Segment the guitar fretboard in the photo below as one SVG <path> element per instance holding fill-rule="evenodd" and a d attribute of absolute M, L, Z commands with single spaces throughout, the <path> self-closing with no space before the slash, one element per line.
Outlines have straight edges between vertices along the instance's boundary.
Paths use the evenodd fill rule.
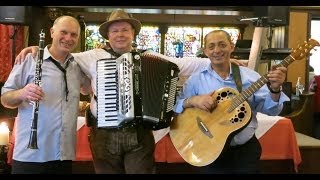
<path fill-rule="evenodd" d="M 229 109 L 228 108 L 228 112 L 230 112 L 232 111 L 246 100 L 258 90 L 264 85 L 268 82 L 267 73 L 260 78 L 260 79 L 255 82 L 248 88 L 239 94 L 235 96 Z M 273 68 L 282 67 L 280 66 L 286 67 L 294 61 L 296 59 L 291 55 L 289 55 L 280 63 L 274 66 Z"/>

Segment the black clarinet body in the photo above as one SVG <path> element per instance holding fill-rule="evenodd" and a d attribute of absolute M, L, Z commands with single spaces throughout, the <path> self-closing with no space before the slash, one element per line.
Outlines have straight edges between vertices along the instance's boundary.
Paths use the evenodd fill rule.
<path fill-rule="evenodd" d="M 34 101 L 33 103 L 32 101 L 33 107 L 33 113 L 31 127 L 31 131 L 28 146 L 29 149 L 38 149 L 37 140 L 37 131 L 38 119 L 39 105 L 39 101 Z M 34 83 L 39 86 L 41 86 L 42 68 L 43 58 L 44 46 L 45 34 L 42 29 L 40 35 L 39 33 L 40 38 L 39 43 L 39 48 L 38 57 L 36 62 L 35 77 Z"/>

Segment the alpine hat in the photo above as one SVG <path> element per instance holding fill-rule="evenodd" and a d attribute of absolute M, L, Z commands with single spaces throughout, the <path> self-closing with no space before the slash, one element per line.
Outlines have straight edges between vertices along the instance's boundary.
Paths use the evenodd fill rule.
<path fill-rule="evenodd" d="M 141 28 L 141 24 L 140 21 L 134 18 L 123 10 L 119 9 L 112 12 L 105 22 L 101 24 L 99 28 L 99 32 L 103 38 L 109 39 L 108 38 L 107 34 L 109 26 L 113 23 L 116 22 L 124 21 L 130 23 L 133 27 L 135 30 L 135 36 L 139 34 Z"/>

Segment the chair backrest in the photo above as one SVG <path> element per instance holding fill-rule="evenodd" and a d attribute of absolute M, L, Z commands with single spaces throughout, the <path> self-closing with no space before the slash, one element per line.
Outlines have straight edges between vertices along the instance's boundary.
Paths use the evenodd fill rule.
<path fill-rule="evenodd" d="M 303 94 L 299 96 L 299 101 L 297 105 L 297 107 L 295 107 L 296 110 L 289 114 L 284 116 L 286 117 L 292 120 L 292 121 L 295 131 L 310 136 L 314 135 L 313 134 L 313 126 L 314 122 L 313 117 L 313 109 L 314 97 L 314 93 L 306 93 L 308 94 Z"/>
<path fill-rule="evenodd" d="M 314 98 L 314 108 L 315 106 L 314 111 L 316 112 L 320 112 L 320 75 L 315 75 L 314 78 L 314 82 L 312 82 L 316 85 L 314 93 L 315 93 Z"/>

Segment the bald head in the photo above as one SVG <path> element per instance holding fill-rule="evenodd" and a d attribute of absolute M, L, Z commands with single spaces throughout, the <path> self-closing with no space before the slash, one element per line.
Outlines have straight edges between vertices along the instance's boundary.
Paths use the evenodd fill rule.
<path fill-rule="evenodd" d="M 51 29 L 50 30 L 52 41 L 52 45 L 49 50 L 50 50 L 51 54 L 55 55 L 56 60 L 57 58 L 59 60 L 58 56 L 62 57 L 60 59 L 64 59 L 70 52 L 74 50 L 78 43 L 80 34 L 80 25 L 78 21 L 78 20 L 73 17 L 69 16 L 61 16 L 55 20 L 53 25 Z"/>
<path fill-rule="evenodd" d="M 80 34 L 80 25 L 77 19 L 71 16 L 61 16 L 59 17 L 55 20 L 53 24 L 53 28 L 57 28 L 57 25 L 58 27 L 61 23 L 64 24 L 71 23 L 75 26 L 79 28 L 79 30 L 78 34 Z"/>
<path fill-rule="evenodd" d="M 210 32 L 205 36 L 204 41 L 204 47 L 206 47 L 207 43 L 207 41 L 208 37 L 214 34 L 216 34 L 220 33 L 224 34 L 228 41 L 228 42 L 232 44 L 233 43 L 231 39 L 231 37 L 229 33 L 223 30 L 214 30 Z"/>

